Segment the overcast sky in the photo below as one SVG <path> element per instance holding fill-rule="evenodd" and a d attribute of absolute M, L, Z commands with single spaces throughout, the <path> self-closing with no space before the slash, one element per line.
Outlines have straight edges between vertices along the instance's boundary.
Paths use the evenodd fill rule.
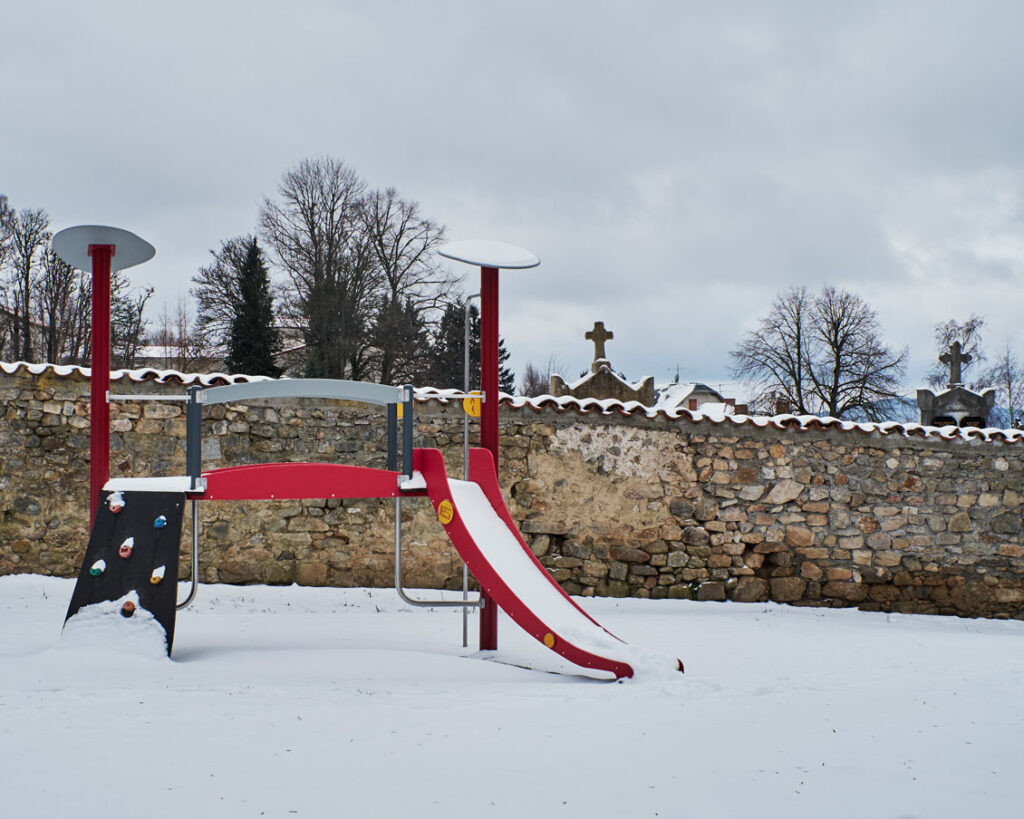
<path fill-rule="evenodd" d="M 780 292 L 793 285 L 833 284 L 857 292 L 877 310 L 888 343 L 911 350 L 907 386 L 916 388 L 934 359 L 933 324 L 982 313 L 990 354 L 1007 341 L 1024 355 L 1024 106 L 1022 102 L 1024 4 L 964 2 L 531 2 L 341 2 L 327 1 L 36 2 L 5 5 L 0 33 L 0 189 L 15 207 L 43 207 L 56 229 L 87 222 L 131 229 L 157 247 L 157 257 L 130 275 L 157 290 L 153 305 L 173 304 L 222 239 L 253 231 L 261 198 L 273 194 L 282 173 L 305 157 L 333 156 L 353 166 L 371 187 L 394 186 L 447 228 L 448 239 L 491 238 L 524 246 L 542 258 L 541 268 L 502 273 L 501 327 L 518 374 L 528 360 L 543 365 L 553 354 L 572 378 L 589 365 L 593 348 L 582 334 L 600 319 L 615 333 L 606 352 L 626 375 L 717 382 L 729 379 L 729 352 Z M 477 272 L 467 267 L 467 290 L 477 290 Z"/>

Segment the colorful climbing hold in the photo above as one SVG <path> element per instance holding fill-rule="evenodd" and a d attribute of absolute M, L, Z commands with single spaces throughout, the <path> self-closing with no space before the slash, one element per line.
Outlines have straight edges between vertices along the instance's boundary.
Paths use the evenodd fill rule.
<path fill-rule="evenodd" d="M 120 546 L 118 551 L 119 557 L 126 559 L 130 557 L 132 553 L 134 544 L 134 539 L 129 536 Z"/>
<path fill-rule="evenodd" d="M 90 567 L 89 571 L 90 575 L 95 576 L 99 576 L 104 572 L 106 568 L 106 564 L 103 559 L 98 560 Z"/>
<path fill-rule="evenodd" d="M 125 507 L 125 501 L 122 492 L 118 491 L 111 494 L 107 499 L 108 507 L 112 513 L 118 513 Z"/>
<path fill-rule="evenodd" d="M 164 515 L 160 515 L 155 519 L 153 524 L 154 528 L 164 528 L 167 524 L 167 519 Z"/>
<path fill-rule="evenodd" d="M 166 569 L 164 565 L 161 565 L 153 570 L 150 579 L 150 583 L 155 585 L 160 583 L 164 578 Z"/>
<path fill-rule="evenodd" d="M 123 617 L 128 618 L 132 617 L 136 610 L 136 604 L 129 600 L 124 603 L 121 608 L 120 612 Z"/>

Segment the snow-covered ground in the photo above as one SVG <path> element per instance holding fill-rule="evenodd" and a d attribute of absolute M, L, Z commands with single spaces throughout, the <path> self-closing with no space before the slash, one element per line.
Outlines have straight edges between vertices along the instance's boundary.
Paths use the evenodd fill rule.
<path fill-rule="evenodd" d="M 442 816 L 529 817 L 1011 817 L 1024 815 L 1024 624 L 757 605 L 598 599 L 581 601 L 606 626 L 634 644 L 683 658 L 687 674 L 611 683 L 520 668 L 510 662 L 551 669 L 551 654 L 502 620 L 498 655 L 490 661 L 462 648 L 460 611 L 411 609 L 388 590 L 203 586 L 197 604 L 179 615 L 173 661 L 163 656 L 148 630 L 111 618 L 59 635 L 73 582 L 32 576 L 0 577 L 0 816 L 5 817 L 438 817 Z M 109 645 L 111 624 L 126 637 L 123 646 Z"/>

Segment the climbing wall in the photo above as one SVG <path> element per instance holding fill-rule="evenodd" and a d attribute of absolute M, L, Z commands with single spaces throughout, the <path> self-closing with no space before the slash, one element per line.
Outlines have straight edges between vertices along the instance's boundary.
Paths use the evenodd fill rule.
<path fill-rule="evenodd" d="M 85 606 L 135 596 L 139 606 L 149 611 L 165 630 L 167 654 L 171 652 L 175 624 L 179 547 L 185 501 L 185 494 L 175 492 L 103 491 L 82 567 L 73 594 L 65 622 Z M 120 610 L 121 616 L 130 621 L 138 611 L 133 600 L 125 600 Z"/>

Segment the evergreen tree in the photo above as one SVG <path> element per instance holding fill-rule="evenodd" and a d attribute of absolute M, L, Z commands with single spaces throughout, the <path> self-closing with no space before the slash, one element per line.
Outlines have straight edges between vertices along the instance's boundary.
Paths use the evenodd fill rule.
<path fill-rule="evenodd" d="M 428 332 L 423 316 L 411 301 L 393 300 L 385 296 L 374 318 L 372 333 L 374 347 L 378 350 L 380 382 L 386 384 L 415 383 L 422 380 L 429 355 Z"/>
<path fill-rule="evenodd" d="M 426 374 L 429 385 L 444 389 L 463 389 L 464 383 L 465 301 L 459 300 L 447 303 L 439 324 L 437 333 L 430 351 L 429 364 Z M 470 389 L 479 389 L 481 357 L 480 345 L 481 325 L 479 308 L 474 304 L 469 306 L 470 329 Z M 505 365 L 510 356 L 503 339 L 499 337 L 499 389 L 512 394 L 515 384 L 514 373 Z"/>
<path fill-rule="evenodd" d="M 505 345 L 504 339 L 499 336 L 499 346 L 498 350 L 499 368 L 499 389 L 504 392 L 510 394 L 514 394 L 515 388 L 515 376 L 513 371 L 507 366 L 507 362 L 510 358 L 510 354 Z"/>
<path fill-rule="evenodd" d="M 275 359 L 280 350 L 280 336 L 274 324 L 273 299 L 270 290 L 268 272 L 256 239 L 252 238 L 246 248 L 246 253 L 239 277 L 240 300 L 234 307 L 234 315 L 231 326 L 226 364 L 230 372 L 278 377 L 282 372 Z"/>

